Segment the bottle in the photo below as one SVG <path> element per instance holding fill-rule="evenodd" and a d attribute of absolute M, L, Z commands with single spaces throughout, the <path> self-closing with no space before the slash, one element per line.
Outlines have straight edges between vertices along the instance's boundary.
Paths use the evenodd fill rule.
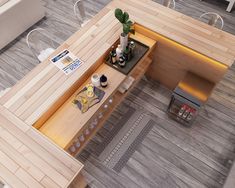
<path fill-rule="evenodd" d="M 116 51 L 117 61 L 119 61 L 119 59 L 122 55 L 122 48 L 120 44 L 119 44 L 117 48 L 116 47 Z"/>
<path fill-rule="evenodd" d="M 185 119 L 186 119 L 190 112 L 190 108 L 188 106 L 187 108 L 183 114 L 182 118 Z"/>
<path fill-rule="evenodd" d="M 111 56 L 114 52 L 115 54 L 115 47 L 113 45 L 111 48 L 110 54 Z"/>
<path fill-rule="evenodd" d="M 178 113 L 178 116 L 182 116 L 184 113 L 187 107 L 187 105 L 183 104 L 185 105 L 182 105 Z"/>
<path fill-rule="evenodd" d="M 131 53 L 128 45 L 124 51 L 123 55 L 126 61 L 129 61 L 131 58 Z"/>
<path fill-rule="evenodd" d="M 107 80 L 107 77 L 104 75 L 103 74 L 100 78 L 100 81 L 101 87 L 105 88 L 105 86 L 106 88 L 108 84 Z"/>
<path fill-rule="evenodd" d="M 134 50 L 136 46 L 135 47 L 135 42 L 133 41 L 131 41 L 129 46 L 131 55 L 132 58 L 134 55 Z"/>
<path fill-rule="evenodd" d="M 112 65 L 113 64 L 116 64 L 117 60 L 117 55 L 115 51 L 112 55 L 111 60 Z"/>
<path fill-rule="evenodd" d="M 110 58 L 110 63 L 113 64 L 117 63 L 116 62 L 116 51 L 113 45 L 110 52 L 110 54 L 109 58 L 110 56 L 109 60 Z"/>
<path fill-rule="evenodd" d="M 195 115 L 196 111 L 195 109 L 191 109 L 189 114 L 188 115 L 186 120 L 189 121 L 191 121 Z"/>

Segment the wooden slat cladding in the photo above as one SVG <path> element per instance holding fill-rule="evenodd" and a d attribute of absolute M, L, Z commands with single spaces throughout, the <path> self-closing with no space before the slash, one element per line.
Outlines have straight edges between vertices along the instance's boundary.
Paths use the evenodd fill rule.
<path fill-rule="evenodd" d="M 53 187 L 68 187 L 69 185 L 81 170 L 83 166 L 80 162 L 74 159 L 61 149 L 56 146 L 32 127 L 28 126 L 2 106 L 0 106 L 0 132 L 1 130 L 0 139 L 0 178 L 14 188 L 31 187 L 43 188 L 45 184 L 53 184 Z M 23 127 L 28 127 L 26 128 L 20 128 L 15 124 L 19 124 Z"/>
<path fill-rule="evenodd" d="M 153 79 L 158 81 L 170 89 L 174 89 L 177 85 L 184 77 L 187 72 L 192 72 L 200 76 L 205 79 L 210 81 L 216 84 L 220 81 L 226 72 L 227 72 L 228 66 L 220 63 L 188 48 L 162 36 L 140 25 L 136 25 L 135 28 L 136 32 L 138 32 L 146 36 L 148 36 L 154 40 L 158 41 L 158 44 L 154 54 L 153 63 L 148 72 L 147 75 Z"/>

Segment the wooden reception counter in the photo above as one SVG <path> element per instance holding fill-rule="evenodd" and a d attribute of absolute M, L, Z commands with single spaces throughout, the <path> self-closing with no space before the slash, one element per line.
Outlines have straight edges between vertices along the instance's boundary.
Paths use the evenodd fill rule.
<path fill-rule="evenodd" d="M 67 187 L 80 172 L 83 165 L 66 152 L 74 155 L 84 147 L 87 142 L 99 129 L 115 107 L 126 95 L 118 93 L 117 88 L 128 77 L 104 64 L 108 52 L 111 46 L 118 41 L 122 28 L 114 16 L 114 11 L 117 7 L 123 9 L 129 13 L 131 18 L 135 23 L 136 36 L 131 36 L 151 47 L 149 51 L 140 61 L 129 75 L 135 78 L 135 84 L 145 73 L 150 77 L 160 82 L 172 90 L 188 71 L 192 72 L 216 84 L 220 81 L 228 68 L 233 64 L 235 57 L 235 36 L 229 34 L 162 6 L 150 0 L 114 0 L 109 4 L 84 27 L 72 36 L 59 47 L 53 55 L 67 49 L 84 61 L 83 65 L 73 73 L 67 76 L 63 73 L 48 60 L 40 64 L 19 82 L 5 95 L 0 100 L 0 179 L 14 187 L 29 187 L 33 183 L 37 182 L 38 187 Z M 94 72 L 104 73 L 108 75 L 109 83 L 104 99 L 83 115 L 71 103 L 74 95 L 87 83 Z M 99 117 L 101 111 L 103 116 L 99 121 L 97 128 L 86 135 L 83 145 L 77 150 L 72 153 L 70 149 L 89 126 L 94 119 Z M 103 113 L 102 109 L 111 98 L 114 100 L 108 112 Z"/>

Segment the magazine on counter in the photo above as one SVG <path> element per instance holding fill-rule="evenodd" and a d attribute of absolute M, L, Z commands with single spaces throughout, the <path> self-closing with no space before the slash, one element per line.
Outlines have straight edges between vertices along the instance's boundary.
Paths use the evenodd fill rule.
<path fill-rule="evenodd" d="M 51 59 L 50 61 L 61 70 L 67 75 L 68 75 L 73 72 L 77 69 L 82 65 L 82 61 L 79 59 L 73 54 L 68 50 L 66 49 Z"/>

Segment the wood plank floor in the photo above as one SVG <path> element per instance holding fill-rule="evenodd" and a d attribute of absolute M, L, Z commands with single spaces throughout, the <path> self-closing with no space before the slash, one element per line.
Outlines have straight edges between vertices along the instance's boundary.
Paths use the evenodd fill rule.
<path fill-rule="evenodd" d="M 203 109 L 195 124 L 192 128 L 186 128 L 179 125 L 167 117 L 165 113 L 171 93 L 159 84 L 143 80 L 135 87 L 131 93 L 112 115 L 106 124 L 113 125 L 125 112 L 129 106 L 143 109 L 152 116 L 156 123 L 153 129 L 146 137 L 143 142 L 119 174 L 112 170 L 108 169 L 99 162 L 94 152 L 97 144 L 102 140 L 102 134 L 108 134 L 107 128 L 102 130 L 83 152 L 83 156 L 89 156 L 85 163 L 85 169 L 83 172 L 89 182 L 92 181 L 92 187 L 96 187 L 100 188 L 105 187 L 114 188 L 118 187 L 137 188 L 157 187 L 161 188 L 188 187 L 222 187 L 223 183 L 227 176 L 231 165 L 230 161 L 235 159 L 235 92 L 235 64 L 228 72 L 215 90 L 207 105 Z M 0 52 L 0 90 L 12 86 L 26 74 L 35 67 L 38 63 L 26 46 L 25 39 L 27 32 L 25 32 Z M 79 28 L 77 21 L 73 15 L 73 5 L 74 1 L 68 0 L 43 0 L 47 13 L 47 17 L 28 30 L 38 27 L 41 27 L 46 29 L 54 35 L 54 39 L 59 45 L 63 42 Z M 225 31 L 235 34 L 235 10 L 230 14 L 225 11 L 227 3 L 222 0 L 205 0 L 201 2 L 198 0 L 177 0 L 176 10 L 197 19 L 204 12 L 211 11 L 218 12 L 225 20 Z M 90 15 L 94 15 L 111 0 L 87 0 L 86 6 Z"/>
<path fill-rule="evenodd" d="M 233 118 L 235 111 L 235 103 L 231 103 L 229 107 L 224 105 L 224 101 L 229 99 L 222 97 L 218 99 L 216 94 L 213 95 L 206 106 L 201 112 L 193 127 L 186 128 L 169 119 L 165 113 L 171 94 L 171 92 L 157 83 L 142 80 L 131 92 L 112 115 L 103 128 L 89 144 L 78 158 L 85 161 L 85 169 L 84 173 L 89 182 L 93 182 L 92 187 L 127 187 L 195 187 L 222 187 L 231 166 L 230 162 L 235 158 L 234 147 L 235 149 L 235 122 Z M 130 106 L 136 109 L 141 109 L 148 113 L 156 123 L 154 127 L 140 145 L 121 172 L 118 174 L 112 170 L 106 168 L 98 159 L 98 155 L 97 146 L 103 142 L 105 135 L 109 134 L 109 127 L 113 126 L 117 126 L 117 122 L 125 113 Z"/>

